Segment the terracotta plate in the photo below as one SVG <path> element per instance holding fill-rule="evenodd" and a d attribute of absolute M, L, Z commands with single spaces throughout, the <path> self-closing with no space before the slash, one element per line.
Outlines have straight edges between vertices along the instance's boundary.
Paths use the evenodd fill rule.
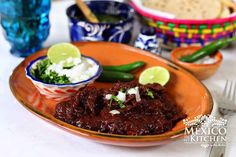
<path fill-rule="evenodd" d="M 115 65 L 124 64 L 140 60 L 145 61 L 147 64 L 146 68 L 157 65 L 166 67 L 170 71 L 171 75 L 170 81 L 166 86 L 171 95 L 178 105 L 182 106 L 183 110 L 188 116 L 190 118 L 200 115 L 210 114 L 213 106 L 212 98 L 209 92 L 202 83 L 192 75 L 181 68 L 160 57 L 144 51 L 125 45 L 113 43 L 99 42 L 83 42 L 79 43 L 73 43 L 80 48 L 82 54 L 90 56 L 96 59 L 103 65 Z M 159 145 L 183 136 L 185 127 L 181 120 L 171 131 L 159 135 L 141 136 L 129 136 L 100 133 L 79 128 L 68 124 L 54 118 L 53 115 L 56 102 L 47 99 L 40 95 L 30 80 L 27 79 L 25 75 L 25 68 L 29 62 L 38 57 L 46 54 L 47 49 L 44 49 L 26 58 L 21 64 L 17 66 L 10 78 L 10 87 L 17 100 L 28 110 L 39 117 L 63 129 L 72 133 L 101 143 L 124 146 L 148 146 Z M 94 83 L 95 86 L 105 88 L 112 85 L 108 83 Z M 142 70 L 136 72 L 137 78 Z"/>

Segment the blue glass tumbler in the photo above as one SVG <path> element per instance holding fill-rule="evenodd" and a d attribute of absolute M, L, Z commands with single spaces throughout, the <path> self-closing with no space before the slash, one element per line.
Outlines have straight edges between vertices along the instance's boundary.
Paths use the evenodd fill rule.
<path fill-rule="evenodd" d="M 33 53 L 38 50 L 42 47 L 42 43 L 45 41 L 49 34 L 50 27 L 49 18 L 49 13 L 51 5 L 51 0 L 0 0 L 0 6 L 1 24 L 4 30 L 5 37 L 11 45 L 11 50 L 10 50 L 13 55 L 21 57 L 25 57 Z"/>

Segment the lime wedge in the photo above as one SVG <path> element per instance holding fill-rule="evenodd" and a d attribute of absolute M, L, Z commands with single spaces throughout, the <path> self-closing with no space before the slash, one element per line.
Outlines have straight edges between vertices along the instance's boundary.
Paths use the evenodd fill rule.
<path fill-rule="evenodd" d="M 56 64 L 62 61 L 63 63 L 63 67 L 70 67 L 74 66 L 75 62 L 74 64 L 73 59 L 80 59 L 81 55 L 81 54 L 78 48 L 72 44 L 68 43 L 59 43 L 52 46 L 48 49 L 47 55 L 49 59 L 51 62 Z"/>
<path fill-rule="evenodd" d="M 152 67 L 145 70 L 140 74 L 139 79 L 139 83 L 144 85 L 150 83 L 150 84 L 154 83 L 158 83 L 163 86 L 168 82 L 170 78 L 170 74 L 168 70 L 163 67 L 159 66 L 154 66 L 156 67 Z"/>

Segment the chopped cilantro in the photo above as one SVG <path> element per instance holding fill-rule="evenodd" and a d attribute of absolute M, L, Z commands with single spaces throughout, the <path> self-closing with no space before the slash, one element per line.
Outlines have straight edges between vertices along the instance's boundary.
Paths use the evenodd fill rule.
<path fill-rule="evenodd" d="M 121 102 L 123 101 L 120 101 L 115 95 L 111 95 L 113 96 L 111 97 L 109 106 L 111 106 L 113 99 L 116 103 L 117 101 L 117 105 L 118 104 L 120 108 L 125 108 L 126 106 Z"/>
<path fill-rule="evenodd" d="M 36 68 L 32 68 L 30 71 L 31 75 L 37 79 L 43 81 L 41 82 L 56 84 L 67 84 L 71 83 L 69 79 L 66 75 L 60 76 L 56 72 L 52 71 L 50 71 L 47 75 L 46 72 L 47 68 L 51 65 L 51 61 L 50 63 L 49 59 L 46 59 L 36 64 Z"/>
<path fill-rule="evenodd" d="M 147 95 L 153 99 L 154 99 L 154 95 L 152 91 L 148 89 L 147 91 Z"/>

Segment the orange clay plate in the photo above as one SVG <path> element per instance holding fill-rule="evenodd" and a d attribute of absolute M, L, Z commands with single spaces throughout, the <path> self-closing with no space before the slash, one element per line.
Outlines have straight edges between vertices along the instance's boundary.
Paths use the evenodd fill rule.
<path fill-rule="evenodd" d="M 82 54 L 90 56 L 99 61 L 103 65 L 117 65 L 130 63 L 136 61 L 144 61 L 148 64 L 143 68 L 135 72 L 137 78 L 142 70 L 152 66 L 162 66 L 168 69 L 171 74 L 171 78 L 166 87 L 172 97 L 178 105 L 182 107 L 184 111 L 188 116 L 187 118 L 193 118 L 196 116 L 201 115 L 210 114 L 212 110 L 213 104 L 212 98 L 209 92 L 201 82 L 192 75 L 181 68 L 160 57 L 144 51 L 125 45 L 115 43 L 101 42 L 83 42 L 79 43 L 73 43 L 80 48 Z M 53 117 L 55 106 L 57 102 L 51 100 L 47 100 L 45 97 L 41 96 L 30 80 L 25 77 L 25 68 L 29 62 L 47 53 L 47 49 L 44 49 L 26 58 L 21 64 L 17 66 L 10 78 L 10 87 L 15 97 L 24 107 L 37 116 L 50 123 L 69 132 L 97 142 L 114 145 L 138 147 L 160 145 L 178 138 L 183 137 L 185 126 L 182 121 L 178 122 L 176 126 L 171 131 L 158 135 L 136 136 L 118 135 L 102 133 L 83 129 L 76 127 L 61 121 Z M 113 85 L 109 83 L 94 83 L 94 85 L 100 88 L 105 88 Z"/>

